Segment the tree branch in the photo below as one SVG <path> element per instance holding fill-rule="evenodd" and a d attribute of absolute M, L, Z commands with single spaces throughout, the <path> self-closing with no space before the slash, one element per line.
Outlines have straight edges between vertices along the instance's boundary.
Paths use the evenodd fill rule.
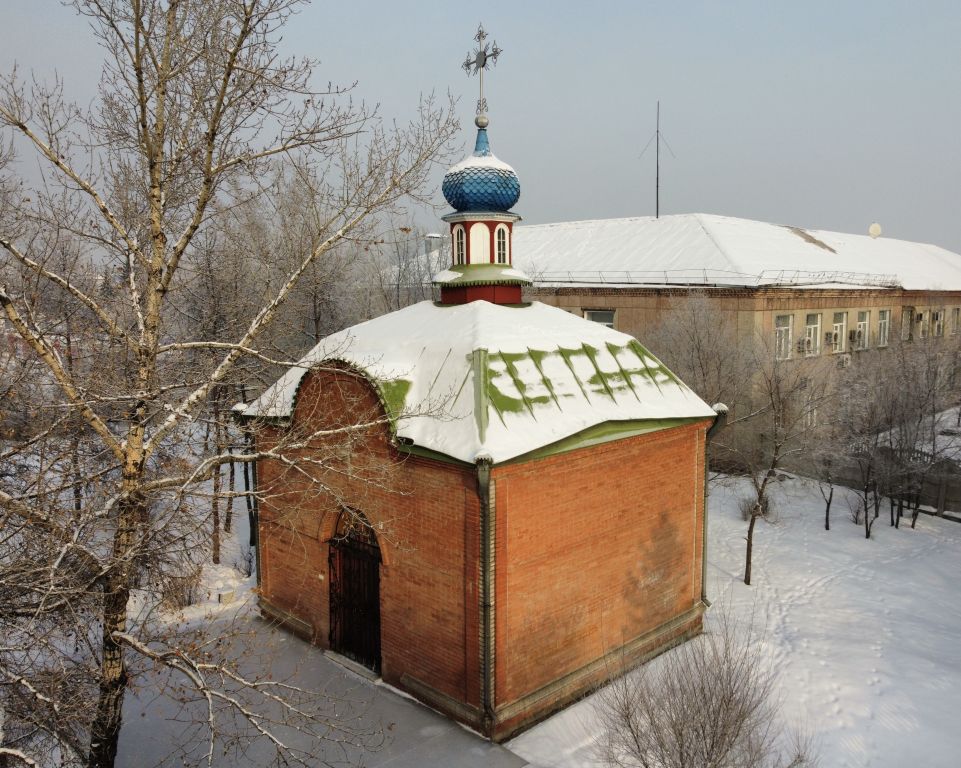
<path fill-rule="evenodd" d="M 124 241 L 130 251 L 136 254 L 142 259 L 143 255 L 136 241 L 122 224 L 101 195 L 97 191 L 92 184 L 81 176 L 62 156 L 55 152 L 51 146 L 40 138 L 35 132 L 15 115 L 8 111 L 4 106 L 0 105 L 0 118 L 16 129 L 30 141 L 39 151 L 42 155 L 92 199 L 103 217 Z"/>
<path fill-rule="evenodd" d="M 54 283 L 72 295 L 82 304 L 94 313 L 105 327 L 110 336 L 121 340 L 128 344 L 133 343 L 128 334 L 109 317 L 99 304 L 78 288 L 60 275 L 52 271 L 25 255 L 12 241 L 7 238 L 0 236 L 0 245 L 22 264 L 30 269 L 38 275 Z"/>
<path fill-rule="evenodd" d="M 41 358 L 56 380 L 60 388 L 71 402 L 75 405 L 86 422 L 102 439 L 105 445 L 118 461 L 124 462 L 124 453 L 120 444 L 104 422 L 88 405 L 71 377 L 61 364 L 59 360 L 43 339 L 29 329 L 17 311 L 4 286 L 0 286 L 0 306 L 20 336 Z"/>

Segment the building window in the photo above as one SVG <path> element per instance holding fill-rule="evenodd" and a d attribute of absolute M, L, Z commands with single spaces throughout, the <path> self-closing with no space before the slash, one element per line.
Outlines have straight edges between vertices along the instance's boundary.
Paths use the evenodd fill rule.
<path fill-rule="evenodd" d="M 507 229 L 502 225 L 497 228 L 495 237 L 496 249 L 496 262 L 499 264 L 508 264 L 507 247 Z"/>
<path fill-rule="evenodd" d="M 902 341 L 911 341 L 913 338 L 913 332 L 915 312 L 914 307 L 905 307 L 902 309 L 901 324 L 901 337 Z"/>
<path fill-rule="evenodd" d="M 833 315 L 833 323 L 832 332 L 826 335 L 831 347 L 831 352 L 836 353 L 841 353 L 845 351 L 846 345 L 846 340 L 847 312 L 835 312 Z"/>
<path fill-rule="evenodd" d="M 891 310 L 879 310 L 878 327 L 878 339 L 877 344 L 879 347 L 883 347 L 887 346 L 889 342 Z"/>
<path fill-rule="evenodd" d="M 821 313 L 813 313 L 806 315 L 805 336 L 801 344 L 803 344 L 803 350 L 801 350 L 799 344 L 799 351 L 803 351 L 806 356 L 815 356 L 820 353 L 821 333 Z"/>
<path fill-rule="evenodd" d="M 932 317 L 933 335 L 936 337 L 942 337 L 944 334 L 944 309 L 940 309 L 932 312 Z"/>
<path fill-rule="evenodd" d="M 463 227 L 456 227 L 454 234 L 454 261 L 455 265 L 462 265 L 466 263 L 466 241 L 465 232 Z"/>
<path fill-rule="evenodd" d="M 870 311 L 858 311 L 857 327 L 853 334 L 854 349 L 859 350 L 863 350 L 868 348 L 870 339 Z"/>
<path fill-rule="evenodd" d="M 791 356 L 793 323 L 793 315 L 777 315 L 775 318 L 775 357 L 778 359 L 789 359 Z"/>
<path fill-rule="evenodd" d="M 957 334 L 961 328 L 961 308 L 956 307 L 952 309 L 952 317 L 951 334 Z"/>
<path fill-rule="evenodd" d="M 614 328 L 614 310 L 584 310 L 584 317 L 588 320 L 600 323 L 610 328 Z"/>
<path fill-rule="evenodd" d="M 928 338 L 930 334 L 930 312 L 926 310 L 918 314 L 917 318 L 919 326 L 919 338 L 923 340 Z"/>

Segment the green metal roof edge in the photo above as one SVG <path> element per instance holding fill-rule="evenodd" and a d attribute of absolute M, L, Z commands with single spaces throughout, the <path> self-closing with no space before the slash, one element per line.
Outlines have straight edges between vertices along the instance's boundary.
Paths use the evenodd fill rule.
<path fill-rule="evenodd" d="M 588 428 L 568 437 L 503 462 L 497 462 L 495 466 L 507 465 L 544 458 L 578 449 L 626 438 L 664 430 L 697 422 L 710 420 L 711 416 L 700 416 L 663 419 L 620 421 L 608 421 Z"/>
<path fill-rule="evenodd" d="M 444 463 L 464 467 L 475 467 L 474 463 L 468 462 L 451 456 L 447 454 L 420 446 L 399 441 L 395 441 L 395 447 L 399 452 L 418 457 L 430 459 Z"/>
<path fill-rule="evenodd" d="M 550 444 L 504 461 L 496 462 L 494 466 L 504 466 L 544 458 L 582 448 L 626 438 L 665 430 L 698 422 L 711 420 L 710 416 L 624 421 L 610 421 L 594 426 Z M 443 453 L 414 444 L 396 441 L 397 450 L 410 455 L 434 460 L 462 467 L 475 467 L 474 463 L 468 462 Z"/>

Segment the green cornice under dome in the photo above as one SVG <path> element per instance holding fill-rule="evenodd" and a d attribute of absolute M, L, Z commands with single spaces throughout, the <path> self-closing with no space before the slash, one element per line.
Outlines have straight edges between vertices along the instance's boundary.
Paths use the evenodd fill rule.
<path fill-rule="evenodd" d="M 447 287 L 456 287 L 478 285 L 530 285 L 532 281 L 526 274 L 509 265 L 503 264 L 471 264 L 451 266 L 433 277 L 433 283 Z"/>

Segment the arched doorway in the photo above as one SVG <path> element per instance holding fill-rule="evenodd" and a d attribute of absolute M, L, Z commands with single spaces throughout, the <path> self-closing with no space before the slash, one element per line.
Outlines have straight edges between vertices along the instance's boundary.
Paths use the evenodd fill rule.
<path fill-rule="evenodd" d="M 330 649 L 354 660 L 379 673 L 381 665 L 379 582 L 381 555 L 372 526 L 361 512 L 345 508 L 341 513 L 334 536 L 329 543 L 329 577 Z"/>

